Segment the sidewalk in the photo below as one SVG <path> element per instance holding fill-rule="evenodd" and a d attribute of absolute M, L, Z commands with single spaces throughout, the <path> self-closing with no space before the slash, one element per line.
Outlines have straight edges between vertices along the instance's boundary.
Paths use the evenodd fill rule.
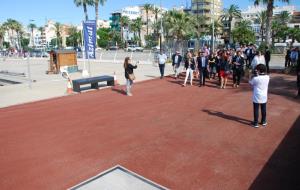
<path fill-rule="evenodd" d="M 37 82 L 31 82 L 32 88 L 29 88 L 29 81 L 27 77 L 28 70 L 27 60 L 19 59 L 6 59 L 6 62 L 0 61 L 0 70 L 21 73 L 25 73 L 26 77 L 13 77 L 18 81 L 22 82 L 22 84 L 9 85 L 5 86 L 0 86 L 0 108 L 29 102 L 63 96 L 67 95 L 66 93 L 67 85 L 67 81 L 59 75 L 61 74 L 53 75 L 44 74 L 48 68 L 48 64 L 46 59 L 34 59 L 30 60 L 31 78 Z M 86 69 L 91 71 L 91 76 L 104 75 L 109 75 L 113 76 L 114 72 L 116 73 L 117 79 L 120 84 L 124 85 L 126 81 L 124 77 L 124 71 L 122 63 L 91 61 L 89 70 L 89 65 L 86 61 Z M 160 76 L 159 69 L 156 65 L 140 63 L 135 71 L 135 74 L 137 78 L 136 82 L 157 78 Z M 171 65 L 167 63 L 165 71 L 166 76 L 173 73 Z M 72 79 L 82 78 L 81 72 L 71 73 L 70 75 Z M 83 61 L 79 59 L 78 63 L 79 69 L 84 69 Z"/>

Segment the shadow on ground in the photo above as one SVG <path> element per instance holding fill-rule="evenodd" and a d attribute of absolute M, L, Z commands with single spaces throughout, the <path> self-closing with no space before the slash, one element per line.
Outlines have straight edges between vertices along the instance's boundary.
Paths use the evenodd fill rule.
<path fill-rule="evenodd" d="M 300 166 L 300 115 L 287 134 L 268 161 L 261 171 L 252 184 L 249 189 L 252 190 L 266 190 L 270 189 L 275 190 L 293 190 L 300 189 L 300 182 L 299 178 Z"/>
<path fill-rule="evenodd" d="M 229 120 L 240 123 L 245 125 L 250 126 L 251 122 L 251 121 L 246 119 L 240 118 L 236 116 L 229 115 L 219 111 L 216 111 L 204 109 L 202 111 L 210 115 L 223 118 L 224 119 Z"/>

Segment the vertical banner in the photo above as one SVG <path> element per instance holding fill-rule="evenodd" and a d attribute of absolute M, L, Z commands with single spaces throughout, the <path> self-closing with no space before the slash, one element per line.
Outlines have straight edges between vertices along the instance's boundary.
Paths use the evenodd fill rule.
<path fill-rule="evenodd" d="M 85 57 L 89 59 L 96 59 L 95 51 L 96 47 L 96 21 L 94 20 L 87 20 L 89 21 L 84 21 L 83 24 L 84 41 L 85 49 Z"/>

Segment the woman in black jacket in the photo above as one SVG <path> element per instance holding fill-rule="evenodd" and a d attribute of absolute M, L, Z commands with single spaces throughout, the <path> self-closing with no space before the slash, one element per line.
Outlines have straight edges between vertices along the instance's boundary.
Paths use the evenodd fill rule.
<path fill-rule="evenodd" d="M 133 83 L 134 78 L 135 80 L 133 69 L 136 69 L 137 67 L 137 65 L 132 65 L 131 63 L 131 59 L 128 57 L 126 57 L 124 63 L 125 74 L 126 82 L 126 92 L 127 96 L 132 96 L 131 90 Z"/>
<path fill-rule="evenodd" d="M 186 75 L 183 86 L 186 86 L 186 82 L 187 82 L 189 75 L 190 77 L 190 83 L 192 87 L 193 83 L 192 85 L 193 79 L 193 75 L 195 68 L 195 64 L 196 66 L 195 62 L 196 58 L 194 54 L 194 57 L 191 53 L 187 53 L 187 58 L 185 59 L 185 63 Z"/>

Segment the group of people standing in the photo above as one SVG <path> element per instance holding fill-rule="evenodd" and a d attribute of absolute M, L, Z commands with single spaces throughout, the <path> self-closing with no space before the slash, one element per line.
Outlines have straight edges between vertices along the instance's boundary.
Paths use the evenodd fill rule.
<path fill-rule="evenodd" d="M 227 87 L 228 77 L 232 75 L 233 85 L 234 88 L 238 88 L 241 82 L 242 77 L 245 75 L 245 70 L 246 68 L 254 71 L 256 66 L 259 64 L 262 64 L 266 66 L 266 73 L 269 73 L 269 62 L 271 58 L 268 48 L 264 54 L 251 46 L 246 47 L 248 48 L 241 48 L 237 50 L 229 49 L 219 50 L 212 52 L 206 51 L 207 48 L 201 49 L 197 52 L 187 52 L 184 56 L 180 55 L 179 51 L 172 55 L 172 65 L 174 69 L 175 75 L 175 79 L 177 79 L 180 72 L 181 61 L 182 63 L 183 61 L 186 74 L 183 86 L 186 86 L 189 77 L 190 79 L 190 84 L 193 85 L 193 81 L 194 77 L 199 78 L 199 86 L 205 86 L 206 79 L 215 79 L 217 75 L 219 82 L 219 86 L 222 90 Z"/>

